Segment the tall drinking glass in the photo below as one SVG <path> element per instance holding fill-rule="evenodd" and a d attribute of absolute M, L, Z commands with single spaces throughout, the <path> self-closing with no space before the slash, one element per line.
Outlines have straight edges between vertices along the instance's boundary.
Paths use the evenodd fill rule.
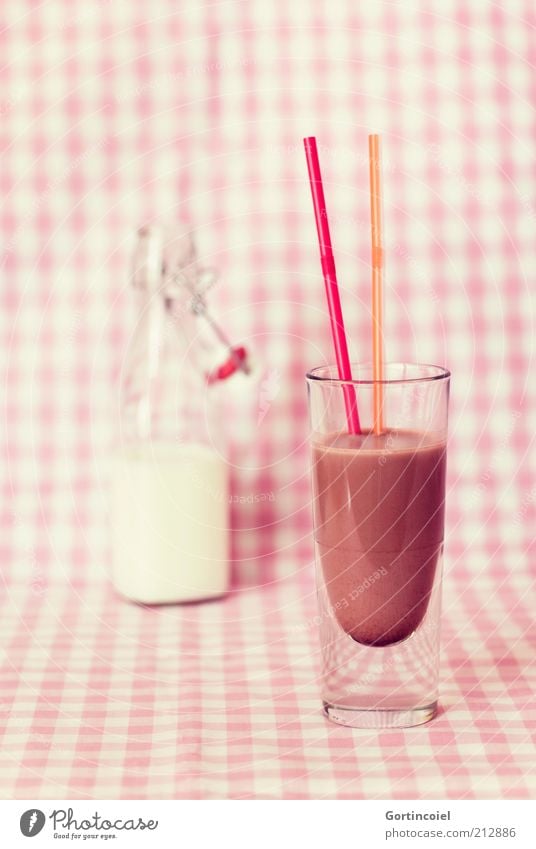
<path fill-rule="evenodd" d="M 389 362 L 384 366 L 383 395 L 384 432 L 375 435 L 372 422 L 374 383 L 371 364 L 353 364 L 352 371 L 362 429 L 361 435 L 348 434 L 343 387 L 335 366 L 317 368 L 307 374 L 311 428 L 313 511 L 319 625 L 322 661 L 321 684 L 324 712 L 332 721 L 355 727 L 401 727 L 422 724 L 435 716 L 438 702 L 439 638 L 443 546 L 448 402 L 450 373 L 439 366 Z"/>

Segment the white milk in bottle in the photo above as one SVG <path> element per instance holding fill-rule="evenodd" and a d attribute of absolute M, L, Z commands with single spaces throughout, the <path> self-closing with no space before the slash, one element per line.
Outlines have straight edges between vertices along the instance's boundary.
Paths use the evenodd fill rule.
<path fill-rule="evenodd" d="M 228 484 L 227 463 L 206 445 L 191 443 L 180 444 L 149 442 L 129 445 L 120 450 L 114 460 L 112 478 L 112 537 L 115 586 L 122 595 L 145 604 L 197 600 L 221 595 L 227 590 L 229 573 Z"/>
<path fill-rule="evenodd" d="M 211 408 L 215 397 L 199 354 L 197 327 L 199 311 L 195 295 L 196 278 L 200 275 L 190 235 L 168 232 L 154 226 L 139 231 L 133 279 L 138 299 L 137 320 L 120 380 L 121 428 L 111 471 L 112 580 L 117 591 L 127 598 L 145 604 L 197 601 L 223 595 L 229 586 L 229 473 L 218 429 L 211 426 L 216 412 Z"/>

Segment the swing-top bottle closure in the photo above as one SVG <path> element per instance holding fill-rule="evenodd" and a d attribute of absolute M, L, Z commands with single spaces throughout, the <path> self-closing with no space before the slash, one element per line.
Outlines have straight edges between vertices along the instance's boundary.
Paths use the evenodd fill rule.
<path fill-rule="evenodd" d="M 233 346 L 224 331 L 211 315 L 207 305 L 206 294 L 216 282 L 217 276 L 214 269 L 202 267 L 198 261 L 194 242 L 190 233 L 186 232 L 176 236 L 157 224 L 142 226 L 138 231 L 133 266 L 132 281 L 134 288 L 145 291 L 147 296 L 162 298 L 165 309 L 173 318 L 176 314 L 177 305 L 186 302 L 189 312 L 204 323 L 204 339 L 221 351 L 215 364 L 211 365 L 205 376 L 209 385 L 228 378 L 239 371 L 247 375 L 250 371 L 247 352 L 243 346 Z"/>

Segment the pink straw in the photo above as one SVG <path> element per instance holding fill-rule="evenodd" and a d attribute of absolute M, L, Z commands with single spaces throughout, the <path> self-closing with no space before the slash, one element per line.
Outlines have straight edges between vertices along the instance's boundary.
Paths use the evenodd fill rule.
<path fill-rule="evenodd" d="M 315 137 L 304 138 L 304 143 L 319 244 L 322 270 L 324 278 L 332 336 L 335 351 L 339 380 L 351 381 L 352 377 L 336 272 L 323 189 L 322 180 Z M 343 389 L 348 429 L 349 433 L 360 434 L 361 430 L 354 384 L 343 384 Z"/>

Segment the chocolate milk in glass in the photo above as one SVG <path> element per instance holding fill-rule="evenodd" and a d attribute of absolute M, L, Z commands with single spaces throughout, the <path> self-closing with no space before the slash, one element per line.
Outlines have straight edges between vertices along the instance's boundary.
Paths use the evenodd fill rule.
<path fill-rule="evenodd" d="M 387 430 L 383 435 L 334 433 L 316 437 L 313 443 L 313 489 L 316 549 L 333 614 L 341 628 L 358 643 L 373 646 L 388 646 L 405 639 L 420 625 L 426 612 L 443 541 L 446 445 L 428 434 L 411 430 Z"/>

